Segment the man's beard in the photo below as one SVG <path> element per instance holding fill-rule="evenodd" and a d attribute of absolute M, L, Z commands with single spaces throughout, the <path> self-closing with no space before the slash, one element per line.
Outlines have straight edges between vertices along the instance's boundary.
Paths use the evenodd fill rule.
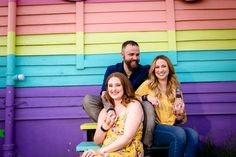
<path fill-rule="evenodd" d="M 126 63 L 127 67 L 130 71 L 134 71 L 138 66 L 139 62 L 139 60 L 131 60 L 129 61 L 125 60 L 125 65 Z M 134 62 L 136 63 L 133 63 Z"/>

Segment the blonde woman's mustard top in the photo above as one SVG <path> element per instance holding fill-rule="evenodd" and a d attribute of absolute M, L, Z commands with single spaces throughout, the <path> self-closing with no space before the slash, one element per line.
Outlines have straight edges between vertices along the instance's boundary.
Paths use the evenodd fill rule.
<path fill-rule="evenodd" d="M 160 102 L 160 105 L 158 106 L 154 106 L 157 117 L 156 115 L 156 122 L 162 124 L 170 125 L 174 125 L 176 121 L 176 116 L 174 114 L 173 109 L 174 109 L 173 105 L 174 104 L 169 101 L 167 96 L 163 93 L 160 94 L 162 95 L 158 98 Z M 146 81 L 142 83 L 136 91 L 135 93 L 138 99 L 139 97 L 139 99 L 144 95 L 150 95 L 155 97 L 156 96 L 154 92 L 150 89 L 149 90 L 148 83 L 149 85 L 149 80 L 146 80 Z M 183 120 L 182 119 L 182 123 L 186 122 L 186 113 L 185 116 Z"/>

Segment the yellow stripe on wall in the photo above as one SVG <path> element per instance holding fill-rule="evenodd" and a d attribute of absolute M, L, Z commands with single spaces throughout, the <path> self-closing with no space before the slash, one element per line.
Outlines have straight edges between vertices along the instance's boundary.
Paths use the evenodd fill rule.
<path fill-rule="evenodd" d="M 196 30 L 176 31 L 176 35 L 177 41 L 184 41 L 203 40 L 214 40 L 231 39 L 236 39 L 236 29 L 230 29 L 228 30 Z"/>
<path fill-rule="evenodd" d="M 7 36 L 0 36 L 0 56 L 5 56 L 7 53 L 7 46 L 6 48 L 7 44 Z"/>
<path fill-rule="evenodd" d="M 44 46 L 17 46 L 16 51 L 16 55 L 49 55 L 66 54 L 75 54 L 76 50 L 75 49 L 75 45 L 48 45 Z"/>
<path fill-rule="evenodd" d="M 121 52 L 121 43 L 117 44 L 107 44 L 91 45 L 87 45 L 85 46 L 85 50 L 86 54 L 105 54 Z M 156 43 L 139 43 L 140 49 L 143 52 L 163 51 L 167 51 L 168 49 L 168 43 L 166 42 L 158 42 Z"/>
<path fill-rule="evenodd" d="M 236 40 L 219 40 L 215 41 L 194 41 L 178 42 L 177 44 L 177 48 L 179 51 L 192 50 L 225 50 L 236 49 Z"/>
<path fill-rule="evenodd" d="M 17 36 L 16 41 L 16 45 L 20 46 L 21 45 L 30 45 L 28 46 L 37 45 L 52 45 L 69 44 L 75 44 L 76 36 L 76 34 L 51 34 L 47 35 L 33 35 L 21 36 Z"/>
<path fill-rule="evenodd" d="M 174 46 L 167 42 L 173 40 L 170 35 L 170 33 L 168 37 L 168 31 L 160 31 L 156 32 L 128 32 L 92 33 L 82 33 L 82 32 L 67 34 L 58 34 L 38 35 L 16 36 L 16 55 L 46 55 L 69 54 L 100 54 L 119 53 L 121 48 L 122 43 L 127 40 L 134 40 L 138 42 L 140 46 L 140 50 L 143 52 L 148 52 L 165 51 L 174 50 Z M 176 31 L 176 46 L 178 51 L 191 50 L 191 51 L 198 50 L 213 50 L 232 49 L 236 49 L 236 29 L 231 29 L 229 30 L 202 30 L 180 31 Z M 7 36 L 0 36 L 0 56 L 6 55 Z M 85 48 L 77 48 L 82 45 Z"/>
<path fill-rule="evenodd" d="M 85 36 L 85 44 L 94 44 L 111 43 L 122 43 L 127 40 L 134 40 L 138 42 L 161 42 L 166 41 L 167 43 L 168 39 L 167 32 L 165 31 L 159 32 L 125 32 L 121 33 L 116 32 L 110 33 L 86 33 Z"/>

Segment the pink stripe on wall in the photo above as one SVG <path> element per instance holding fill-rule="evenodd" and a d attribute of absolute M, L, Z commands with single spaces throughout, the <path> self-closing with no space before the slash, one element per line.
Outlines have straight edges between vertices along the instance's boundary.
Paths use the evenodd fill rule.
<path fill-rule="evenodd" d="M 166 0 L 166 6 L 168 6 L 166 9 L 166 13 L 167 27 L 168 25 L 167 30 L 175 30 L 175 17 L 174 4 L 173 0 Z"/>
<path fill-rule="evenodd" d="M 0 19 L 1 23 L 0 21 L 0 27 L 7 27 L 7 25 L 8 21 L 7 16 L 4 16 L 0 17 Z"/>
<path fill-rule="evenodd" d="M 17 0 L 17 4 L 20 5 L 38 5 L 53 4 L 59 4 L 70 3 L 72 2 L 68 2 L 64 0 Z M 72 3 L 74 3 L 73 1 Z"/>
<path fill-rule="evenodd" d="M 16 31 L 18 35 L 27 34 L 42 34 L 61 33 L 72 33 L 76 32 L 75 27 L 76 20 L 75 13 L 76 7 L 76 3 L 68 3 L 64 4 L 65 3 L 61 4 L 39 5 L 23 6 L 19 6 L 17 9 L 17 27 Z"/>
<path fill-rule="evenodd" d="M 225 9 L 235 9 L 236 7 L 236 5 L 235 0 L 205 0 L 199 1 L 195 3 L 187 3 L 181 0 L 175 0 L 174 3 L 175 1 L 175 6 L 176 10 L 201 10 L 216 9 L 220 9 L 218 8 Z"/>
<path fill-rule="evenodd" d="M 0 6 L 7 6 L 8 4 L 8 0 L 0 0 Z"/>
<path fill-rule="evenodd" d="M 7 25 L 8 21 L 7 23 L 8 9 L 7 5 L 8 5 L 7 3 L 6 6 L 0 6 L 0 35 L 7 35 Z"/>
<path fill-rule="evenodd" d="M 28 35 L 26 34 L 43 34 L 60 33 L 72 33 L 76 31 L 75 28 L 75 24 L 65 24 L 61 25 L 43 25 L 27 26 L 18 26 L 16 29 L 16 31 L 18 35 L 24 34 Z"/>
<path fill-rule="evenodd" d="M 48 15 L 44 14 L 46 15 L 42 15 L 26 16 L 18 16 L 17 19 L 17 26 L 26 25 L 26 26 L 35 25 L 45 25 L 62 24 L 75 24 L 75 14 L 56 14 Z"/>
<path fill-rule="evenodd" d="M 236 1 L 234 0 L 217 0 L 217 4 L 215 0 L 206 0 L 204 1 L 200 1 L 196 3 L 185 3 L 181 1 L 175 1 L 175 9 L 176 25 L 176 29 L 179 30 L 203 29 L 229 29 L 236 28 Z"/>
<path fill-rule="evenodd" d="M 14 1 L 9 1 L 8 6 L 8 11 L 9 9 L 8 16 L 9 16 L 8 19 L 8 32 L 15 32 L 16 28 L 16 2 Z"/>
<path fill-rule="evenodd" d="M 20 4 L 17 8 L 17 31 L 18 35 L 29 34 L 67 33 L 74 33 L 75 31 L 90 32 L 119 32 L 144 31 L 181 30 L 206 29 L 230 29 L 235 28 L 236 18 L 236 0 L 218 0 L 216 5 L 215 0 L 206 0 L 193 3 L 186 3 L 181 0 L 175 1 L 170 0 L 150 1 L 124 1 L 114 2 L 113 0 L 107 1 L 103 0 L 99 1 L 93 0 L 86 0 L 83 4 L 83 8 L 78 4 L 83 2 L 71 2 L 67 2 L 63 0 L 19 0 L 18 3 Z M 0 35 L 6 35 L 7 19 L 7 6 L 0 8 Z M 6 1 L 1 1 L 2 4 Z"/>
<path fill-rule="evenodd" d="M 166 27 L 166 23 L 128 23 L 126 24 L 104 24 L 90 25 L 86 25 L 85 28 L 85 32 L 124 32 L 141 31 L 151 31 L 166 30 L 167 26 Z"/>
<path fill-rule="evenodd" d="M 97 3 L 110 2 L 141 2 L 145 0 L 84 0 L 88 3 Z M 163 0 L 148 0 L 151 1 L 165 1 Z"/>
<path fill-rule="evenodd" d="M 88 13 L 96 13 L 113 12 L 125 12 L 130 11 L 128 12 L 146 11 L 165 11 L 166 7 L 166 6 L 165 2 L 159 1 L 149 1 L 135 2 L 137 3 L 131 2 L 125 2 L 103 3 L 86 3 L 89 1 L 85 1 L 85 12 Z"/>
<path fill-rule="evenodd" d="M 227 19 L 231 20 L 232 19 L 236 20 L 236 10 L 229 9 L 227 10 L 177 10 L 176 13 L 176 21 L 186 21 L 195 20 L 193 21 L 200 20 L 212 20 Z"/>
<path fill-rule="evenodd" d="M 31 15 L 37 15 L 60 14 L 66 14 L 71 13 L 75 14 L 75 8 L 76 10 L 75 3 L 67 3 L 65 4 L 59 4 L 41 5 L 21 6 L 17 6 L 17 15 L 26 15 L 24 16 Z"/>
<path fill-rule="evenodd" d="M 3 27 L 0 27 L 0 35 L 4 35 L 2 36 L 7 35 L 7 26 Z"/>
<path fill-rule="evenodd" d="M 185 21 L 177 22 L 176 25 L 176 29 L 179 30 L 185 30 L 196 29 L 194 30 L 199 29 L 235 29 L 236 27 L 236 20 L 213 20 L 209 21 L 194 21 L 188 22 L 190 21 Z"/>
<path fill-rule="evenodd" d="M 84 26 L 85 28 L 84 21 L 84 2 L 79 2 L 81 3 L 76 3 L 76 32 L 84 32 Z"/>
<path fill-rule="evenodd" d="M 94 13 L 86 14 L 85 19 L 85 24 L 100 24 L 104 23 L 108 24 L 112 22 L 113 23 L 137 23 L 154 22 L 165 22 L 166 18 L 165 12 L 163 11 L 145 11 L 141 12 L 117 12 L 99 13 Z"/>

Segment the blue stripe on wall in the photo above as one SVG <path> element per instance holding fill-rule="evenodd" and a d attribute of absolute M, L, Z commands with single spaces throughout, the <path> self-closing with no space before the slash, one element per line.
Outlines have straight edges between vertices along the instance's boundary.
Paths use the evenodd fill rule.
<path fill-rule="evenodd" d="M 76 57 L 78 56 L 72 55 L 46 56 L 21 56 L 16 57 L 16 73 L 21 73 L 25 75 L 25 80 L 20 82 L 16 82 L 16 87 L 54 86 L 67 86 L 90 85 L 101 85 L 105 71 L 107 66 L 123 61 L 120 54 L 102 54 L 100 55 L 85 55 L 84 65 L 85 69 L 77 69 L 76 64 Z M 178 76 L 181 82 L 203 82 L 226 81 L 236 81 L 236 50 L 222 50 L 220 51 L 179 51 L 177 54 L 177 58 L 169 52 L 149 52 L 141 53 L 141 64 L 149 64 L 152 62 L 153 58 L 160 54 L 165 54 L 169 56 L 173 62 L 177 61 L 175 67 Z M 0 57 L 0 87 L 5 87 L 6 57 Z"/>

